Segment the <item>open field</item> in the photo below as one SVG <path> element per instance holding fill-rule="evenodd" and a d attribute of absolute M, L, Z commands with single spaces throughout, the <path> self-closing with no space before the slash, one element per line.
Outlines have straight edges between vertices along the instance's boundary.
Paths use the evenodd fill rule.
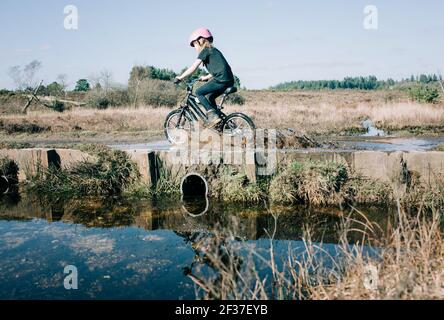
<path fill-rule="evenodd" d="M 444 132 L 444 104 L 424 104 L 410 101 L 402 92 L 382 90 L 371 91 L 349 90 L 319 91 L 298 91 L 278 92 L 262 90 L 240 92 L 246 101 L 244 105 L 227 105 L 225 112 L 239 111 L 251 116 L 258 128 L 294 128 L 312 135 L 347 135 L 363 133 L 362 121 L 369 118 L 380 128 L 391 133 L 414 134 L 434 134 Z M 129 107 L 116 107 L 103 110 L 81 107 L 75 107 L 62 113 L 57 112 L 37 106 L 31 106 L 30 111 L 25 115 L 18 113 L 19 104 L 9 106 L 2 105 L 0 117 L 0 137 L 2 141 L 17 142 L 27 141 L 70 142 L 71 140 L 87 142 L 127 141 L 144 142 L 163 137 L 163 123 L 166 115 L 172 109 L 165 107 L 142 106 L 137 108 Z"/>

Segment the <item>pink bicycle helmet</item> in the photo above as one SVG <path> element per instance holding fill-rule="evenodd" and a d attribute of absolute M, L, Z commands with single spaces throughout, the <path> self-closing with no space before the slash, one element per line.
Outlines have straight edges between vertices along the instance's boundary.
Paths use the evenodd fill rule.
<path fill-rule="evenodd" d="M 191 34 L 189 38 L 189 42 L 191 47 L 194 47 L 193 42 L 201 38 L 203 38 L 208 39 L 211 43 L 213 38 L 213 37 L 211 32 L 208 29 L 204 28 L 198 28 Z"/>

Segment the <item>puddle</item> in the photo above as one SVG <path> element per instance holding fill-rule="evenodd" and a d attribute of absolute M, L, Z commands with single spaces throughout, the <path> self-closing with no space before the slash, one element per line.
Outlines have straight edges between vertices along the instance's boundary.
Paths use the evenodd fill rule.
<path fill-rule="evenodd" d="M 187 215 L 181 203 L 149 202 L 84 201 L 43 205 L 31 197 L 24 195 L 20 198 L 3 200 L 0 205 L 0 299 L 195 299 L 195 286 L 185 274 L 197 264 L 193 239 L 213 234 L 217 230 L 233 230 L 236 224 L 235 236 L 260 249 L 266 250 L 270 244 L 268 235 L 273 229 L 275 220 L 266 207 L 247 207 L 210 202 L 208 213 L 200 216 Z M 320 243 L 326 253 L 334 255 L 338 238 L 338 230 L 343 212 L 335 208 L 311 209 L 303 207 L 272 207 L 271 212 L 279 215 L 274 246 L 278 259 L 287 255 L 289 246 L 294 250 L 302 252 L 304 248 L 301 239 L 305 225 L 309 225 L 313 231 L 313 240 Z M 74 265 L 78 268 L 79 290 L 66 290 L 63 285 L 64 274 L 63 270 L 66 265 Z M 361 208 L 370 220 L 375 221 L 384 228 L 389 216 L 387 208 Z M 360 234 L 351 235 L 350 242 L 360 240 Z"/>
<path fill-rule="evenodd" d="M 365 130 L 366 128 L 367 132 L 367 133 L 362 136 L 368 137 L 383 136 L 385 136 L 386 135 L 384 131 L 376 128 L 372 121 L 369 119 L 363 121 L 362 124 Z"/>
<path fill-rule="evenodd" d="M 339 138 L 337 141 L 339 150 L 358 150 L 381 151 L 393 152 L 396 151 L 429 151 L 433 149 L 437 146 L 444 143 L 444 136 L 438 137 L 424 137 L 418 138 L 410 137 L 406 138 L 398 137 L 371 138 L 359 137 L 349 137 Z"/>
<path fill-rule="evenodd" d="M 127 144 L 123 143 L 117 144 L 108 144 L 108 146 L 112 148 L 126 151 L 131 150 L 136 150 L 157 151 L 163 151 L 170 150 L 174 147 L 166 140 L 157 140 L 159 141 L 155 141 L 146 143 Z"/>

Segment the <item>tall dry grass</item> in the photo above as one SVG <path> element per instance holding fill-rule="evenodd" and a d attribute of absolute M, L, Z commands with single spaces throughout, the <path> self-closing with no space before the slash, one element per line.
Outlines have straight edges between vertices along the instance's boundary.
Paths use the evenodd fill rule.
<path fill-rule="evenodd" d="M 236 240 L 235 233 L 231 231 L 217 232 L 213 236 L 201 238 L 193 245 L 197 253 L 209 268 L 210 273 L 190 272 L 189 277 L 195 282 L 197 297 L 207 299 L 257 299 L 262 300 L 279 299 L 444 299 L 444 244 L 440 227 L 441 213 L 437 210 L 430 216 L 420 213 L 415 216 L 408 216 L 400 209 L 395 224 L 387 230 L 382 230 L 376 225 L 367 220 L 362 213 L 362 219 L 345 218 L 342 224 L 340 240 L 335 254 L 326 251 L 322 245 L 311 241 L 310 229 L 307 228 L 302 239 L 304 250 L 303 254 L 297 253 L 289 247 L 288 252 L 283 257 L 277 255 L 274 246 L 274 235 L 279 218 L 275 219 L 275 229 L 269 232 L 270 244 L 266 253 L 259 251 L 254 247 Z M 350 233 L 360 233 L 362 237 L 361 243 L 350 243 L 349 237 Z"/>
<path fill-rule="evenodd" d="M 317 299 L 444 299 L 444 244 L 440 225 L 442 213 L 435 211 L 430 218 L 420 213 L 415 216 L 409 216 L 399 209 L 398 216 L 398 226 L 391 230 L 387 230 L 385 237 L 378 241 L 382 249 L 377 257 L 369 259 L 363 256 L 360 251 L 355 251 L 359 254 L 347 254 L 345 258 L 348 263 L 344 273 L 333 283 L 320 283 L 310 288 L 310 298 Z M 374 276 L 370 275 L 373 269 Z"/>
<path fill-rule="evenodd" d="M 31 123 L 35 123 L 41 126 L 50 127 L 52 132 L 64 132 L 84 130 L 89 131 L 104 132 L 150 130 L 163 130 L 163 123 L 170 109 L 163 107 L 154 108 L 148 107 L 133 108 L 129 107 L 124 107 L 120 108 L 111 108 L 104 110 L 100 110 L 89 108 L 77 108 L 61 113 L 50 111 L 45 112 L 37 111 L 30 111 L 27 115 L 17 114 L 4 115 L 0 118 L 5 123 L 22 123 L 26 121 Z"/>
<path fill-rule="evenodd" d="M 228 113 L 239 111 L 251 116 L 258 128 L 294 128 L 310 134 L 351 133 L 362 130 L 361 122 L 368 118 L 372 119 L 378 126 L 384 129 L 395 130 L 410 129 L 414 127 L 433 128 L 441 129 L 444 122 L 444 109 L 442 105 L 434 105 L 409 102 L 407 98 L 383 91 L 367 92 L 347 90 L 305 92 L 307 91 L 276 92 L 266 91 L 241 91 L 247 102 L 241 106 L 227 104 L 224 111 Z M 31 111 L 28 115 L 14 114 L 0 114 L 0 120 L 7 124 L 33 123 L 43 127 L 50 127 L 51 132 L 87 131 L 98 132 L 115 132 L 153 130 L 161 134 L 164 119 L 171 108 L 146 106 L 136 108 L 128 107 L 111 108 L 104 110 L 85 108 L 76 108 L 62 113 L 58 113 L 50 110 L 39 110 Z M 388 99 L 389 93 L 395 96 Z"/>
<path fill-rule="evenodd" d="M 369 118 L 380 128 L 388 130 L 398 130 L 409 129 L 413 127 L 426 128 L 434 127 L 441 128 L 444 122 L 444 108 L 440 105 L 421 104 L 412 102 L 386 103 L 377 104 L 365 102 L 350 106 L 341 106 L 330 103 L 315 104 L 311 105 L 305 104 L 290 104 L 282 103 L 273 106 L 265 102 L 255 103 L 248 100 L 244 106 L 230 106 L 226 109 L 230 112 L 238 111 L 250 115 L 259 128 L 294 128 L 312 134 L 345 133 L 362 129 L 362 121 Z"/>

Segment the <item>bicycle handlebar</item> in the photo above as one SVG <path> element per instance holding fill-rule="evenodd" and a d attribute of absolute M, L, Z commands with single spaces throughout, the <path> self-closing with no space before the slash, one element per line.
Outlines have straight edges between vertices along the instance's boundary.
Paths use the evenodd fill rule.
<path fill-rule="evenodd" d="M 186 82 L 186 84 L 188 90 L 192 90 L 195 84 L 195 83 L 200 81 L 198 77 L 197 79 L 192 80 L 188 82 Z M 174 84 L 178 85 L 183 82 L 185 83 L 183 80 L 178 80 L 176 77 L 173 81 Z"/>

